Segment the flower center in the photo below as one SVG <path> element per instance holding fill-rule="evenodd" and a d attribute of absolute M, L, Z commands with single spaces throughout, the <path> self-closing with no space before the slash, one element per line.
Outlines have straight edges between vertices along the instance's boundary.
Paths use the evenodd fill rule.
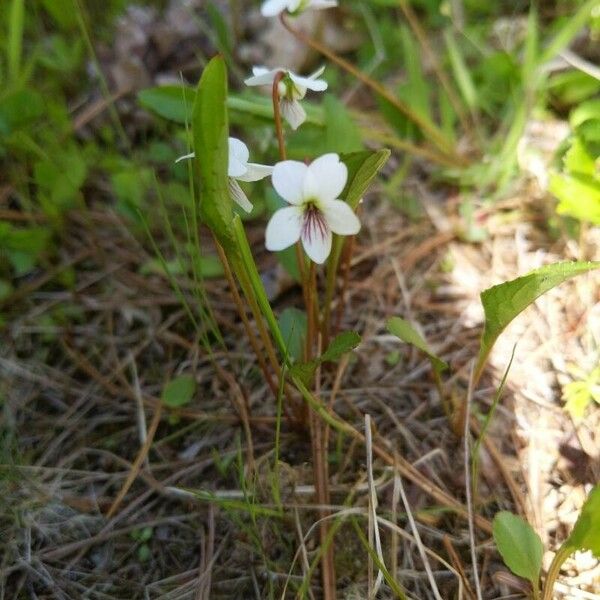
<path fill-rule="evenodd" d="M 325 217 L 314 201 L 308 201 L 304 210 L 304 217 L 301 234 L 301 237 L 311 243 L 318 235 L 323 239 L 325 239 L 327 233 L 328 227 Z"/>

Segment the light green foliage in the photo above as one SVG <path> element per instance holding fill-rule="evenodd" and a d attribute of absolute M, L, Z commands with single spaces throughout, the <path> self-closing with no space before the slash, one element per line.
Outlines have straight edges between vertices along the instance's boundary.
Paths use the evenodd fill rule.
<path fill-rule="evenodd" d="M 588 406 L 592 400 L 600 404 L 600 366 L 596 367 L 589 373 L 584 372 L 582 369 L 575 365 L 571 365 L 567 368 L 575 380 L 564 385 L 562 396 L 565 401 L 565 408 L 574 419 L 579 420 L 583 417 Z"/>
<path fill-rule="evenodd" d="M 571 113 L 571 122 L 577 134 L 571 139 L 569 147 L 563 158 L 563 168 L 561 172 L 552 174 L 549 190 L 560 200 L 557 206 L 558 213 L 596 224 L 600 224 L 600 169 L 598 165 L 598 160 L 600 156 L 600 102 L 590 101 L 581 105 Z"/>
<path fill-rule="evenodd" d="M 543 546 L 540 538 L 530 525 L 520 517 L 506 511 L 501 511 L 495 515 L 493 522 L 493 537 L 499 552 L 505 563 L 513 573 L 530 581 L 533 587 L 537 588 L 539 578 L 542 565 Z"/>
<path fill-rule="evenodd" d="M 164 405 L 170 408 L 176 408 L 186 405 L 190 403 L 196 390 L 196 382 L 193 376 L 189 375 L 179 375 L 167 383 L 164 387 L 161 396 L 161 400 Z"/>
<path fill-rule="evenodd" d="M 227 70 L 223 59 L 218 56 L 211 60 L 204 70 L 198 86 L 193 111 L 192 130 L 200 183 L 200 213 L 203 219 L 223 246 L 229 249 L 233 246 L 232 222 L 233 214 L 227 183 L 228 153 L 228 122 L 226 105 L 227 91 Z"/>
<path fill-rule="evenodd" d="M 557 285 L 575 276 L 600 267 L 600 262 L 567 262 L 544 266 L 516 279 L 492 287 L 482 292 L 481 299 L 485 314 L 485 320 L 476 370 L 477 376 L 480 375 L 490 351 L 499 335 L 512 320 L 540 296 Z"/>
<path fill-rule="evenodd" d="M 138 102 L 145 108 L 168 120 L 183 124 L 191 122 L 192 116 L 192 109 L 196 95 L 196 91 L 189 87 L 185 86 L 168 85 L 170 86 L 161 86 L 145 89 L 138 92 Z"/>
<path fill-rule="evenodd" d="M 582 508 L 581 512 L 569 537 L 563 545 L 563 547 L 571 548 L 574 550 L 590 550 L 596 558 L 600 559 L 600 485 L 596 485 L 591 491 Z"/>
<path fill-rule="evenodd" d="M 324 110 L 325 128 L 325 151 L 330 152 L 346 153 L 356 151 L 360 151 L 363 147 L 360 131 L 342 102 L 333 95 L 330 94 L 325 96 L 323 103 Z"/>
<path fill-rule="evenodd" d="M 405 320 L 399 317 L 392 317 L 387 322 L 386 326 L 388 331 L 403 341 L 414 346 L 426 354 L 430 360 L 434 369 L 438 374 L 447 369 L 448 365 L 436 355 L 432 352 L 427 343 L 417 331 Z"/>

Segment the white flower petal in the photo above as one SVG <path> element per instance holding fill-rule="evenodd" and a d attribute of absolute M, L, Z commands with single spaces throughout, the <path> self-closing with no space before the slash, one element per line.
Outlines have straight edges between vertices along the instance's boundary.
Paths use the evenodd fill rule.
<path fill-rule="evenodd" d="M 261 10 L 261 14 L 266 17 L 270 17 L 275 16 L 287 9 L 290 2 L 290 0 L 268 0 L 262 3 Z"/>
<path fill-rule="evenodd" d="M 337 0 L 310 0 L 308 8 L 315 9 L 317 10 L 330 8 L 338 6 Z"/>
<path fill-rule="evenodd" d="M 278 194 L 286 201 L 291 204 L 296 205 L 301 204 L 304 198 L 303 191 L 304 185 L 304 181 L 308 168 L 304 163 L 297 161 L 288 160 L 277 163 L 274 167 L 272 178 L 272 184 Z"/>
<path fill-rule="evenodd" d="M 326 226 L 321 229 L 318 227 L 308 227 L 304 226 L 302 232 L 302 243 L 306 253 L 312 261 L 318 264 L 323 264 L 331 252 L 332 242 L 332 231 Z"/>
<path fill-rule="evenodd" d="M 295 84 L 301 88 L 309 89 L 313 91 L 322 91 L 327 90 L 328 84 L 325 80 L 317 79 L 311 75 L 307 77 L 297 75 L 289 71 L 289 76 Z"/>
<path fill-rule="evenodd" d="M 277 69 L 269 70 L 264 67 L 253 67 L 253 76 L 245 80 L 244 83 L 249 86 L 253 86 L 272 85 L 276 75 L 284 69 Z"/>
<path fill-rule="evenodd" d="M 339 200 L 329 200 L 320 204 L 320 208 L 330 229 L 335 233 L 339 235 L 354 235 L 358 233 L 361 227 L 360 221 L 357 216 L 351 208 L 346 202 Z"/>
<path fill-rule="evenodd" d="M 260 164 L 256 163 L 247 163 L 247 171 L 242 175 L 235 178 L 239 180 L 247 182 L 252 182 L 260 180 L 268 176 L 272 175 L 274 167 Z"/>
<path fill-rule="evenodd" d="M 276 211 L 271 218 L 267 226 L 265 234 L 265 244 L 267 249 L 271 251 L 277 251 L 282 250 L 292 245 L 297 242 L 301 235 L 303 211 L 298 206 L 289 206 Z"/>
<path fill-rule="evenodd" d="M 294 99 L 290 100 L 286 99 L 280 99 L 280 110 L 282 115 L 293 129 L 296 130 L 306 119 L 306 112 L 298 101 Z"/>
<path fill-rule="evenodd" d="M 338 155 L 334 153 L 328 153 L 316 159 L 309 165 L 304 187 L 304 194 L 306 198 L 315 198 L 322 201 L 337 199 L 345 187 L 348 173 L 345 164 L 341 162 Z"/>
<path fill-rule="evenodd" d="M 186 159 L 190 159 L 195 157 L 195 153 L 194 152 L 178 157 L 175 161 L 175 163 L 177 163 L 181 161 Z"/>
<path fill-rule="evenodd" d="M 248 148 L 245 143 L 238 139 L 233 137 L 228 137 L 228 143 L 229 157 L 233 156 L 240 162 L 244 164 L 248 162 L 250 154 Z"/>
<path fill-rule="evenodd" d="M 244 210 L 248 213 L 252 212 L 253 206 L 248 199 L 246 195 L 236 180 L 230 177 L 228 180 L 228 187 L 231 198 Z"/>
<path fill-rule="evenodd" d="M 229 144 L 228 149 L 228 177 L 239 177 L 245 174 L 248 170 L 247 164 L 249 157 L 249 151 L 246 145 L 240 140 L 236 138 L 230 137 L 228 141 Z"/>

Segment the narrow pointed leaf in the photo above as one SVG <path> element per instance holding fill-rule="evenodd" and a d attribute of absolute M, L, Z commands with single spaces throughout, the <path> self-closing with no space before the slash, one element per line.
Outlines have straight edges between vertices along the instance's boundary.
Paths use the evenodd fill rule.
<path fill-rule="evenodd" d="M 405 320 L 399 317 L 393 317 L 387 321 L 387 327 L 388 331 L 403 341 L 414 346 L 426 354 L 430 360 L 434 369 L 438 374 L 448 368 L 447 364 L 433 353 L 427 343 L 415 329 Z"/>
<path fill-rule="evenodd" d="M 481 295 L 485 316 L 485 321 L 476 371 L 478 377 L 481 373 L 493 345 L 500 334 L 513 319 L 543 294 L 557 285 L 575 276 L 600 267 L 600 262 L 566 262 L 546 266 L 531 272 L 524 276 L 492 287 L 484 291 Z"/>
<path fill-rule="evenodd" d="M 198 167 L 200 183 L 200 211 L 201 217 L 226 249 L 233 247 L 232 221 L 233 217 L 232 202 L 229 195 L 227 174 L 228 168 L 228 123 L 226 103 L 227 97 L 227 73 L 225 63 L 222 57 L 218 56 L 211 60 L 205 68 L 199 83 L 193 108 L 192 124 L 193 144 L 196 155 L 195 163 Z"/>
<path fill-rule="evenodd" d="M 564 546 L 572 548 L 574 550 L 588 550 L 592 552 L 596 558 L 600 559 L 600 485 L 596 485 L 591 491 L 582 508 L 581 512 L 572 532 L 564 544 Z"/>

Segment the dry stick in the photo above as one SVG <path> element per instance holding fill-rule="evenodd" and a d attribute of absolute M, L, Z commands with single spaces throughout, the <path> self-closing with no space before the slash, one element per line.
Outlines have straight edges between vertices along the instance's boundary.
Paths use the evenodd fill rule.
<path fill-rule="evenodd" d="M 223 266 L 225 275 L 229 285 L 239 315 L 242 320 L 246 333 L 264 376 L 267 383 L 276 397 L 278 394 L 278 389 L 275 383 L 264 359 L 264 355 L 261 351 L 258 342 L 249 322 L 241 297 L 240 297 L 228 260 L 222 247 L 215 238 L 215 244 L 220 259 Z"/>
<path fill-rule="evenodd" d="M 386 100 L 422 129 L 424 133 L 437 143 L 438 147 L 455 159 L 458 164 L 465 164 L 463 158 L 447 153 L 451 152 L 448 143 L 439 130 L 410 107 L 395 96 L 382 85 L 328 48 L 328 47 L 307 35 L 303 32 L 290 26 L 282 13 L 279 18 L 283 26 L 300 41 L 309 46 L 324 56 L 362 82 Z"/>
<path fill-rule="evenodd" d="M 110 519 L 115 513 L 139 473 L 141 467 L 148 454 L 151 445 L 158 427 L 162 413 L 162 406 L 158 404 L 148 431 L 146 440 L 144 444 L 141 448 L 133 464 L 130 472 L 125 482 L 110 508 L 107 514 L 107 519 Z"/>
<path fill-rule="evenodd" d="M 471 407 L 474 385 L 474 364 L 472 361 L 470 370 L 469 383 L 465 405 L 466 417 L 464 423 L 463 439 L 464 449 L 465 486 L 468 518 L 469 534 L 474 583 L 476 595 L 478 600 L 483 600 L 481 591 L 476 552 L 471 489 L 470 464 L 470 452 L 469 443 L 470 429 L 469 416 Z"/>
<path fill-rule="evenodd" d="M 453 566 L 456 570 L 463 584 L 465 592 L 470 600 L 476 600 L 476 597 L 473 591 L 463 564 L 459 556 L 453 546 L 450 539 L 447 535 L 444 535 L 442 539 L 446 551 Z"/>
<path fill-rule="evenodd" d="M 420 25 L 418 18 L 407 0 L 398 0 L 401 9 L 409 24 L 431 64 L 435 73 L 447 94 L 449 99 L 461 122 L 464 132 L 467 133 L 472 129 L 469 123 L 461 103 L 454 90 L 445 72 L 441 67 L 435 53 L 432 49 L 429 43 L 427 35 Z"/>

